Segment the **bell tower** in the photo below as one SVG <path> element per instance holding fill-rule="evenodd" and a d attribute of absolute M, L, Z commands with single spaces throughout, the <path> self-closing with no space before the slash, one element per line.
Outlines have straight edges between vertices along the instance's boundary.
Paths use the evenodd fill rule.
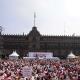
<path fill-rule="evenodd" d="M 29 45 L 29 50 L 31 51 L 35 51 L 39 50 L 40 46 L 40 36 L 41 36 L 38 30 L 37 31 L 37 27 L 35 25 L 36 14 L 34 12 L 34 26 L 33 26 L 31 31 L 30 31 L 28 35 Z"/>

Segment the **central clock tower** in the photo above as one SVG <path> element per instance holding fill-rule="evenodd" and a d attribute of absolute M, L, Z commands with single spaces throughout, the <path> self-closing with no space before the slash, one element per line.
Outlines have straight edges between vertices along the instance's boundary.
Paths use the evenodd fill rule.
<path fill-rule="evenodd" d="M 32 29 L 28 35 L 29 45 L 29 50 L 34 51 L 39 50 L 40 46 L 40 36 L 41 36 L 38 30 L 37 31 L 37 27 L 32 27 Z"/>

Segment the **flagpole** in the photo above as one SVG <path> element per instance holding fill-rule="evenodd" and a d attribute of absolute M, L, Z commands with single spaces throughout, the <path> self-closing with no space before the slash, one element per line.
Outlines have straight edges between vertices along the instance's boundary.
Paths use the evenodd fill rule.
<path fill-rule="evenodd" d="M 34 11 L 34 27 L 35 25 L 36 13 Z"/>

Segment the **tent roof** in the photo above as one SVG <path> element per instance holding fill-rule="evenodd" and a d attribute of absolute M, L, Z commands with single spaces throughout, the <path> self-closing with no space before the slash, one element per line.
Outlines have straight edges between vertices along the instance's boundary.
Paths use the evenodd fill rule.
<path fill-rule="evenodd" d="M 75 58 L 76 57 L 72 52 L 71 50 L 71 52 L 68 56 L 68 58 Z"/>
<path fill-rule="evenodd" d="M 17 52 L 16 51 L 12 51 L 14 52 L 8 56 L 19 56 Z"/>

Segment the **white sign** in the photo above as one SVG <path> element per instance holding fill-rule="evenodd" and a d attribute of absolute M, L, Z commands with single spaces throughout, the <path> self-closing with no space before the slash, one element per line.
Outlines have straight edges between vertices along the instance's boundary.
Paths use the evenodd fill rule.
<path fill-rule="evenodd" d="M 52 58 L 53 57 L 53 53 L 49 52 L 29 52 L 29 57 L 33 57 L 44 58 Z"/>
<path fill-rule="evenodd" d="M 22 71 L 23 77 L 25 77 L 30 78 L 32 75 L 32 68 L 27 66 L 26 66 L 24 67 L 23 67 Z"/>

